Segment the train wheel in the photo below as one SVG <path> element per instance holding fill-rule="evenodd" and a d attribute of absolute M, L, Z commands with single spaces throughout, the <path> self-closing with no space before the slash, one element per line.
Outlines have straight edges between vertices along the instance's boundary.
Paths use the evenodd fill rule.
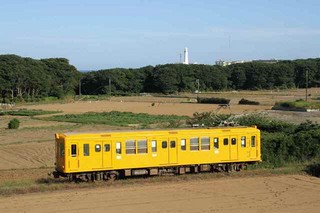
<path fill-rule="evenodd" d="M 108 176 L 108 180 L 113 181 L 117 180 L 119 176 L 120 175 L 116 172 L 110 172 Z"/>

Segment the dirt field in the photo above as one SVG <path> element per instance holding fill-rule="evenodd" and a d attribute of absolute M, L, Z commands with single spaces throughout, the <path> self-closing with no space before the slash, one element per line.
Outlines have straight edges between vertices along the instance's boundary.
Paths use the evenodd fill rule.
<path fill-rule="evenodd" d="M 151 102 L 143 102 L 109 101 L 105 100 L 103 101 L 96 101 L 78 102 L 62 104 L 32 105 L 34 106 L 23 106 L 23 108 L 33 109 L 54 110 L 60 110 L 66 113 L 77 113 L 92 112 L 115 111 L 142 113 L 154 114 L 158 115 L 167 114 L 183 115 L 192 116 L 194 112 L 206 112 L 216 110 L 218 107 L 218 105 L 212 104 L 206 104 L 184 103 L 179 103 L 157 102 L 153 107 Z M 231 106 L 231 112 L 237 114 L 245 112 L 251 112 L 258 111 L 267 110 L 271 109 L 271 106 L 250 106 L 238 105 L 235 107 Z M 230 110 L 224 110 L 223 113 L 230 113 Z"/>
<path fill-rule="evenodd" d="M 123 97 L 114 97 L 110 100 L 96 101 L 84 101 L 61 104 L 52 104 L 36 105 L 20 106 L 20 108 L 52 110 L 59 110 L 64 112 L 62 113 L 78 113 L 91 112 L 114 111 L 112 110 L 139 113 L 160 114 L 171 114 L 192 116 L 194 112 L 201 112 L 216 111 L 220 105 L 210 104 L 204 104 L 188 103 L 196 98 L 197 94 L 182 94 L 181 96 L 161 97 L 145 96 Z M 227 113 L 240 114 L 250 112 L 270 111 L 275 102 L 279 101 L 296 100 L 301 98 L 305 98 L 305 90 L 299 89 L 301 90 L 275 91 L 260 91 L 222 92 L 199 94 L 202 97 L 221 97 L 230 99 L 230 109 L 221 110 L 220 113 Z M 244 105 L 238 105 L 238 101 L 242 98 L 260 102 L 260 105 L 256 106 Z M 313 95 L 308 98 L 317 98 L 320 94 L 320 88 L 313 88 L 308 92 Z"/>
<path fill-rule="evenodd" d="M 320 182 L 319 178 L 304 176 L 281 176 L 279 177 L 249 177 L 205 180 L 176 183 L 167 183 L 163 186 L 158 183 L 106 188 L 84 189 L 77 189 L 73 191 L 66 191 L 39 193 L 0 198 L 0 212 L 55 212 L 59 211 L 78 212 L 104 211 L 115 212 L 319 212 L 320 202 Z M 46 177 L 47 173 L 51 171 L 54 164 L 54 134 L 58 132 L 83 131 L 114 129 L 122 128 L 103 125 L 86 125 L 58 122 L 36 120 L 29 117 L 18 117 L 21 122 L 20 130 L 6 130 L 8 122 L 15 116 L 0 116 L 0 184 L 8 181 L 35 180 Z M 215 111 L 219 105 L 188 103 L 197 95 L 189 93 L 187 97 L 114 97 L 109 101 L 85 101 L 61 104 L 21 105 L 15 108 L 21 108 L 51 110 L 60 110 L 64 113 L 81 113 L 93 111 L 98 112 L 114 110 L 154 114 L 171 114 L 192 116 L 193 112 L 200 112 Z M 309 120 L 320 122 L 320 112 L 307 113 L 274 111 L 270 110 L 275 101 L 286 100 L 294 100 L 304 97 L 304 90 L 289 90 L 291 91 L 233 92 L 223 93 L 201 94 L 201 96 L 213 97 L 224 97 L 231 98 L 231 108 L 222 110 L 221 113 L 230 113 L 239 114 L 253 112 L 262 112 L 272 117 L 295 123 L 299 123 Z M 261 106 L 245 106 L 236 104 L 242 98 L 261 102 Z M 309 90 L 313 97 L 318 97 L 320 93 L 319 88 Z"/>
<path fill-rule="evenodd" d="M 252 213 L 261 212 L 301 212 L 306 213 L 319 212 L 320 206 L 320 179 L 307 176 L 295 175 L 285 176 L 233 178 L 183 182 L 162 184 L 158 183 L 117 187 L 74 190 L 55 192 L 37 193 L 4 198 L 0 198 L 0 212 L 113 212 L 223 212 Z"/>
<path fill-rule="evenodd" d="M 28 117 L 23 117 L 13 116 L 21 120 L 21 127 L 17 130 L 12 130 L 6 129 L 6 125 L 12 117 L 10 116 L 2 116 L 0 122 L 0 170 L 17 169 L 22 169 L 50 167 L 54 167 L 54 134 L 58 132 L 87 131 L 93 131 L 109 129 L 120 129 L 120 127 L 114 127 L 103 125 L 82 125 L 69 123 L 35 120 Z"/>
<path fill-rule="evenodd" d="M 18 117 L 21 122 L 21 128 L 18 130 L 10 130 L 6 129 L 8 123 L 12 116 L 2 116 L 0 119 L 0 170 L 29 168 L 50 167 L 54 165 L 54 133 L 59 132 L 82 131 L 114 129 L 120 129 L 120 127 L 112 127 L 104 125 L 83 125 L 59 122 L 35 120 L 28 117 Z M 200 112 L 215 111 L 219 105 L 205 104 L 185 103 L 196 97 L 196 94 L 186 94 L 179 97 L 159 97 L 147 96 L 125 97 L 113 97 L 110 101 L 106 100 L 102 101 L 85 101 L 70 103 L 58 104 L 23 105 L 16 108 L 21 108 L 51 110 L 60 110 L 64 113 L 82 113 L 92 111 L 97 112 L 117 110 L 139 113 L 160 114 L 171 114 L 192 116 L 193 112 Z M 275 101 L 284 100 L 294 100 L 305 97 L 305 90 L 289 90 L 287 91 L 263 91 L 257 92 L 253 91 L 235 92 L 220 92 L 208 94 L 199 94 L 200 96 L 213 97 L 225 97 L 231 99 L 231 105 L 230 109 L 222 109 L 220 113 L 231 113 L 238 114 L 254 112 L 262 112 L 272 117 L 291 122 L 300 123 L 309 120 L 320 122 L 320 112 L 305 113 L 301 112 L 287 112 L 270 110 Z M 251 100 L 260 101 L 262 105 L 256 106 L 238 105 L 237 103 L 242 97 Z M 309 91 L 315 98 L 320 94 L 320 89 L 314 88 Z M 151 103 L 155 103 L 153 107 Z"/>

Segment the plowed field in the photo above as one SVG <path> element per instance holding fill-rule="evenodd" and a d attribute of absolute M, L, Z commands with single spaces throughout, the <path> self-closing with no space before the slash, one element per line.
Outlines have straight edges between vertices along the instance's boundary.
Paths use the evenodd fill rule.
<path fill-rule="evenodd" d="M 79 189 L 21 195 L 0 198 L 0 212 L 153 212 L 289 212 L 319 212 L 320 206 L 320 179 L 307 176 L 288 176 L 230 178 L 164 183 L 151 183 L 128 186 L 85 189 Z M 19 117 L 22 127 L 18 130 L 10 130 L 6 129 L 9 120 L 16 116 L 0 116 L 0 183 L 7 183 L 8 181 L 35 180 L 46 177 L 47 172 L 52 171 L 54 164 L 54 133 L 59 132 L 100 130 L 113 129 L 121 129 L 121 127 L 114 127 L 103 125 L 84 125 L 68 123 L 36 120 L 28 117 Z M 23 105 L 15 108 L 21 108 L 51 110 L 60 110 L 64 113 L 75 113 L 112 111 L 112 110 L 154 114 L 171 114 L 192 116 L 194 112 L 216 111 L 219 105 L 188 103 L 191 98 L 145 97 L 114 97 L 109 101 L 85 101 L 62 104 Z M 307 120 L 320 121 L 320 112 L 307 113 L 274 111 L 270 110 L 274 102 L 282 100 L 295 100 L 304 96 L 304 90 L 295 90 L 282 92 L 242 92 L 216 93 L 200 95 L 210 97 L 222 97 L 231 98 L 231 108 L 222 110 L 221 113 L 231 113 L 240 114 L 248 112 L 263 112 L 277 118 L 291 122 L 299 123 Z M 261 102 L 261 106 L 246 106 L 236 104 L 242 98 Z M 320 89 L 316 88 L 309 91 L 316 97 L 320 94 Z"/>
<path fill-rule="evenodd" d="M 320 179 L 308 176 L 294 175 L 286 176 L 256 177 L 216 179 L 209 180 L 168 183 L 164 184 L 156 183 L 140 185 L 73 190 L 54 192 L 38 193 L 14 196 L 5 198 L 0 198 L 0 212 L 53 212 L 112 212 L 116 213 L 131 212 L 147 213 L 154 212 L 215 212 L 228 213 L 233 212 L 242 213 L 273 212 L 318 213 L 320 208 Z"/>

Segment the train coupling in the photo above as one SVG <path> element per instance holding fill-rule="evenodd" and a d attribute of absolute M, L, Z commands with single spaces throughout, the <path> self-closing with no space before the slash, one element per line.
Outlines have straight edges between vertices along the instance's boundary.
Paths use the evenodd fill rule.
<path fill-rule="evenodd" d="M 58 172 L 57 171 L 53 171 L 53 172 L 48 173 L 48 176 L 51 176 L 49 177 L 53 176 L 55 178 L 59 178 L 60 176 Z"/>

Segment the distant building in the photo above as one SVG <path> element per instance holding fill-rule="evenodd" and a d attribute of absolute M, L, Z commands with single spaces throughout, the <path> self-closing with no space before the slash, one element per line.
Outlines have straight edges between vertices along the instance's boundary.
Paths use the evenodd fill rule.
<path fill-rule="evenodd" d="M 250 61 L 246 61 L 242 60 L 236 61 L 227 61 L 219 60 L 215 62 L 216 65 L 223 66 L 228 66 L 234 64 L 239 64 L 248 62 L 252 62 Z"/>
<path fill-rule="evenodd" d="M 228 66 L 234 64 L 240 64 L 249 62 L 266 63 L 270 64 L 279 62 L 279 60 L 273 59 L 269 59 L 267 60 L 251 60 L 247 61 L 243 60 L 235 61 L 229 61 L 217 60 L 215 63 L 216 65 L 221 66 Z"/>

